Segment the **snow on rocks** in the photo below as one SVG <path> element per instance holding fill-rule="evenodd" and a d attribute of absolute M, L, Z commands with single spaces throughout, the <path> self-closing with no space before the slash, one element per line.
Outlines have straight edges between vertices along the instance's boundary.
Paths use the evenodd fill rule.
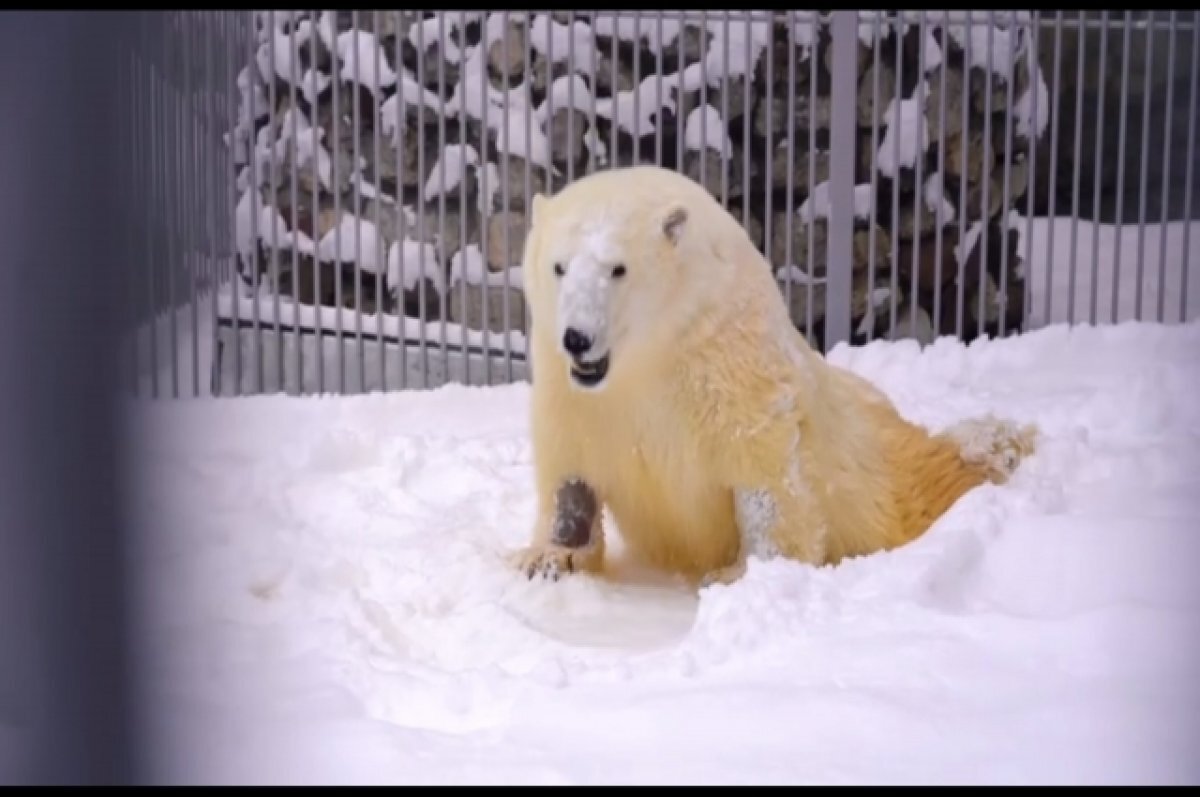
<path fill-rule="evenodd" d="M 832 97 L 827 79 L 812 76 L 830 65 L 828 19 L 801 12 L 664 12 L 408 12 L 295 11 L 258 14 L 256 43 L 236 81 L 241 102 L 230 134 L 239 202 L 253 186 L 275 217 L 248 215 L 292 249 L 338 267 L 356 265 L 386 281 L 395 313 L 420 274 L 437 285 L 489 286 L 472 276 L 481 259 L 490 275 L 513 271 L 519 258 L 497 254 L 492 228 L 525 234 L 528 195 L 556 190 L 587 170 L 655 161 L 685 172 L 727 205 L 779 273 L 814 273 L 817 266 L 794 252 L 823 251 L 828 205 Z M 893 280 L 893 271 L 925 258 L 930 233 L 950 235 L 958 224 L 983 224 L 989 242 L 1005 238 L 997 221 L 1022 199 L 1028 183 L 1022 150 L 1046 129 L 1052 99 L 1031 51 L 1027 15 L 975 13 L 969 26 L 961 12 L 860 17 L 854 190 L 855 274 L 868 259 L 882 278 L 900 283 L 891 299 L 908 302 L 908 279 Z M 991 76 L 995 98 L 1011 88 L 1012 107 L 990 100 L 995 132 L 1009 115 L 1014 144 L 1005 156 L 981 157 L 982 72 Z M 330 241 L 332 230 L 368 231 L 366 248 L 354 255 Z M 901 63 L 871 60 L 874 48 L 906 37 Z M 875 287 L 856 276 L 854 289 L 867 313 Z M 815 306 L 793 310 L 798 327 L 821 320 Z M 253 256 L 254 245 L 239 215 L 238 251 Z M 1008 206 L 998 198 L 1005 168 L 1010 173 Z M 965 183 L 957 172 L 964 151 L 970 168 Z M 1007 267 L 1020 269 L 1022 257 L 1013 249 Z M 1005 277 L 1014 292 L 1022 289 L 1016 272 Z M 859 314 L 854 328 L 876 328 Z M 974 69 L 966 86 L 962 58 Z M 295 216 L 298 229 L 277 228 Z M 358 103 L 358 128 L 349 109 Z"/>

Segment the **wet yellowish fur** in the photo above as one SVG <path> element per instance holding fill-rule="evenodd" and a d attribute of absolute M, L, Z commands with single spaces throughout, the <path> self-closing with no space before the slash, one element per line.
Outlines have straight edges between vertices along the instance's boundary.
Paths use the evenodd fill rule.
<path fill-rule="evenodd" d="M 636 167 L 594 174 L 578 180 L 553 197 L 537 197 L 523 267 L 532 313 L 532 431 L 539 506 L 532 541 L 513 560 L 518 567 L 604 571 L 603 528 L 593 526 L 594 545 L 582 552 L 561 548 L 551 541 L 556 489 L 569 477 L 587 481 L 611 515 L 628 548 L 648 563 L 700 582 L 733 580 L 743 571 L 746 554 L 735 518 L 734 489 L 767 489 L 777 509 L 769 534 L 780 555 L 818 565 L 892 548 L 917 538 L 963 494 L 986 481 L 1001 482 L 1033 448 L 1035 431 L 989 417 L 971 420 L 936 435 L 904 419 L 881 392 L 857 375 L 827 363 L 792 325 L 769 267 L 736 220 L 691 180 L 657 167 Z M 599 224 L 611 232 L 627 268 L 620 301 L 640 304 L 625 335 L 613 342 L 611 368 L 602 390 L 584 391 L 573 385 L 556 335 L 554 263 Z M 687 211 L 682 233 L 675 242 L 663 233 L 662 220 L 679 207 Z"/>

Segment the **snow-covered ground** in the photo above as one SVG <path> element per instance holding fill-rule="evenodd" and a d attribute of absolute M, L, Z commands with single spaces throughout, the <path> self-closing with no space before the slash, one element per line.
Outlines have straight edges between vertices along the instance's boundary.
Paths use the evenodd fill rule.
<path fill-rule="evenodd" d="M 903 549 L 820 570 L 787 562 L 753 563 L 743 582 L 697 594 L 630 567 L 612 584 L 579 576 L 557 584 L 524 581 L 501 558 L 527 539 L 534 510 L 525 385 L 341 398 L 159 402 L 135 406 L 146 636 L 144 686 L 158 702 L 150 723 L 163 781 L 232 783 L 1200 783 L 1200 590 L 1194 572 L 1200 561 L 1200 324 L 1169 327 L 1050 328 L 1015 339 L 973 345 L 889 343 L 833 351 L 831 360 L 872 378 L 912 419 L 936 428 L 989 409 L 1041 426 L 1046 440 L 1008 486 L 980 488 L 964 497 L 925 537 Z"/>
<path fill-rule="evenodd" d="M 183 782 L 400 783 L 1200 783 L 1200 612 L 1200 402 L 1200 225 L 1192 225 L 1186 248 L 1178 224 L 1145 231 L 1144 317 L 1155 317 L 1160 245 L 1166 243 L 1166 319 L 1177 322 L 1184 263 L 1189 271 L 1187 325 L 1053 326 L 1013 339 L 964 346 L 946 338 L 922 350 L 912 341 L 835 349 L 829 358 L 879 383 L 908 417 L 935 428 L 989 410 L 1040 425 L 1046 440 L 1008 486 L 980 488 L 962 499 L 923 539 L 901 550 L 819 570 L 785 562 L 754 563 L 742 583 L 696 593 L 626 566 L 617 584 L 580 577 L 556 584 L 526 582 L 504 566 L 503 556 L 527 541 L 534 510 L 525 385 L 360 397 L 211 399 L 133 403 L 130 416 L 140 467 L 141 593 L 147 608 L 144 682 L 158 709 L 148 719 L 162 780 Z M 1036 325 L 1066 321 L 1071 221 L 1033 221 L 1031 303 Z M 1115 229 L 1099 230 L 1097 321 L 1110 322 L 1112 279 L 1119 276 L 1118 322 L 1132 320 L 1138 240 L 1135 227 L 1122 230 L 1120 270 L 1114 269 Z M 177 313 L 180 390 L 190 397 L 194 345 L 205 387 L 212 358 L 210 295 L 201 302 L 196 340 L 188 307 Z M 1086 321 L 1090 302 L 1092 226 L 1079 222 L 1075 318 Z M 158 327 L 159 384 L 169 392 L 168 315 Z M 153 368 L 143 330 L 142 389 Z"/>
<path fill-rule="evenodd" d="M 1137 225 L 1096 224 L 1067 217 L 1025 220 L 1013 212 L 1008 223 L 1018 232 L 1020 258 L 1028 258 L 1032 267 L 1025 271 L 1030 297 L 1029 325 L 1036 328 L 1051 323 L 1109 323 L 1135 320 L 1152 321 L 1159 320 L 1159 301 L 1162 297 L 1162 319 L 1169 323 L 1200 320 L 1200 222 L 1173 221 L 1165 224 L 1146 224 L 1140 232 Z"/>

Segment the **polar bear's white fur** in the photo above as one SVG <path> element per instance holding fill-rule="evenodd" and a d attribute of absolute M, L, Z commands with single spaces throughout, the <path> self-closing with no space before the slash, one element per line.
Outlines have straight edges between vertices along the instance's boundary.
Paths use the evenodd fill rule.
<path fill-rule="evenodd" d="M 794 327 L 768 265 L 739 224 L 698 184 L 664 168 L 641 166 L 601 172 L 579 179 L 552 197 L 535 196 L 523 267 L 532 317 L 532 425 L 538 508 L 532 543 L 514 555 L 514 563 L 529 575 L 604 570 L 603 508 L 607 508 L 629 550 L 647 562 L 702 583 L 727 582 L 743 573 L 747 556 L 782 556 L 817 565 L 898 546 L 920 535 L 965 492 L 987 481 L 1002 482 L 1032 449 L 1036 432 L 987 416 L 935 435 L 901 417 L 887 398 L 864 379 L 821 358 Z"/>

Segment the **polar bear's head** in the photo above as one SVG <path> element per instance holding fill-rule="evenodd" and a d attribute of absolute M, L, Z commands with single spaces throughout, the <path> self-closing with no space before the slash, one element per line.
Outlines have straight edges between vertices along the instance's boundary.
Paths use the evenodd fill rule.
<path fill-rule="evenodd" d="M 662 341 L 673 317 L 687 301 L 683 276 L 694 220 L 687 204 L 660 193 L 654 197 L 628 175 L 608 171 L 581 179 L 550 199 L 538 194 L 532 201 L 532 228 L 525 255 L 524 271 L 536 335 L 553 337 L 544 341 L 566 365 L 571 382 L 580 389 L 599 390 Z"/>

